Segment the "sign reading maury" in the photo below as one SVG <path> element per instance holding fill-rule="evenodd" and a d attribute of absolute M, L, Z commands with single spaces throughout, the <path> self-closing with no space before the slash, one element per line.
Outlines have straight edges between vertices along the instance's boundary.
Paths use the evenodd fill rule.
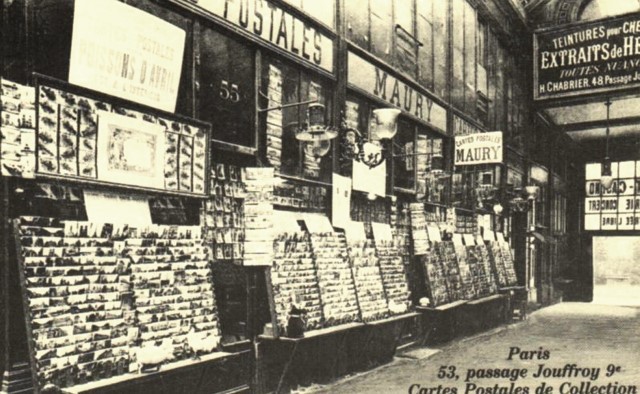
<path fill-rule="evenodd" d="M 503 160 L 503 147 L 502 132 L 498 131 L 493 132 L 479 133 L 460 136 L 455 136 L 455 154 L 454 165 L 458 166 L 465 165 L 473 165 L 491 163 L 501 163 Z"/>
<path fill-rule="evenodd" d="M 616 90 L 640 85 L 640 17 L 636 14 L 586 23 L 567 28 L 539 31 L 534 34 L 534 99 L 542 99 Z"/>
<path fill-rule="evenodd" d="M 427 96 L 392 75 L 350 52 L 348 60 L 349 64 L 348 82 L 352 85 L 387 102 L 413 116 L 428 123 L 443 133 L 447 133 L 447 114 L 445 108 L 437 104 Z"/>
<path fill-rule="evenodd" d="M 296 56 L 328 71 L 333 72 L 333 40 L 319 31 L 311 25 L 297 18 L 277 5 L 265 0 L 199 0 L 196 5 L 203 9 L 226 20 L 236 26 Z"/>
<path fill-rule="evenodd" d="M 77 0 L 75 4 L 69 78 L 69 82 L 74 84 L 170 112 L 174 112 L 178 93 L 186 32 L 181 29 L 152 15 L 133 7 L 114 0 L 91 1 L 87 0 Z"/>

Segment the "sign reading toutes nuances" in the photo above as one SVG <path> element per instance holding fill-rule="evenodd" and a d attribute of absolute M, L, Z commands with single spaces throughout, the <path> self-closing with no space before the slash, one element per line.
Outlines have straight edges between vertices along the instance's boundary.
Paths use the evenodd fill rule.
<path fill-rule="evenodd" d="M 640 17 L 636 14 L 596 21 L 565 28 L 537 31 L 534 35 L 534 99 L 542 99 L 569 96 L 623 89 L 640 85 Z"/>
<path fill-rule="evenodd" d="M 600 184 L 601 168 L 601 163 L 590 163 L 586 165 L 585 172 L 586 185 L 585 194 L 585 230 L 640 230 L 640 161 L 626 161 L 612 163 L 612 173 L 614 180 L 609 189 L 604 189 Z"/>

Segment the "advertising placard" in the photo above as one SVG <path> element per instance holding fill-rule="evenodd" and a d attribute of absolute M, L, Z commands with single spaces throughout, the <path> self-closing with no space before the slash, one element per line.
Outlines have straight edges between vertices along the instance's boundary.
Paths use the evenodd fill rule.
<path fill-rule="evenodd" d="M 598 92 L 606 92 L 634 87 L 640 85 L 640 19 L 637 13 L 621 17 L 605 19 L 557 29 L 536 31 L 534 35 L 534 99 L 545 99 L 580 95 Z"/>
<path fill-rule="evenodd" d="M 136 8 L 114 0 L 93 1 L 89 0 L 76 0 L 75 2 L 69 76 L 70 83 L 169 112 L 174 112 L 179 89 L 186 32 L 178 27 Z"/>
<path fill-rule="evenodd" d="M 458 136 L 455 137 L 455 148 L 454 165 L 458 166 L 483 164 L 492 163 L 502 163 L 503 159 L 503 143 L 502 132 L 496 131 L 494 132 L 480 133 Z"/>

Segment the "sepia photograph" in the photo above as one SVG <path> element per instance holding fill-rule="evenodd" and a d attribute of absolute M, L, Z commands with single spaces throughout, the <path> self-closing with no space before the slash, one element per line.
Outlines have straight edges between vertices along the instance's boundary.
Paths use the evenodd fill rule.
<path fill-rule="evenodd" d="M 1 0 L 0 5 L 0 394 L 368 394 L 639 394 L 640 371 L 640 0 Z"/>

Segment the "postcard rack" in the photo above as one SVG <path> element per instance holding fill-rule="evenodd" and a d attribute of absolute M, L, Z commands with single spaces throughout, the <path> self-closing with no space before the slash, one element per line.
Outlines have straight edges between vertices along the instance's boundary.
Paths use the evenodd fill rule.
<path fill-rule="evenodd" d="M 142 352 L 158 352 L 157 364 L 188 358 L 196 351 L 211 353 L 218 350 L 220 331 L 209 263 L 208 249 L 202 246 L 201 231 L 198 226 L 149 226 L 145 228 L 101 223 L 68 221 L 45 217 L 22 217 L 14 221 L 14 231 L 25 315 L 32 374 L 36 392 L 49 382 L 63 388 L 129 373 L 135 374 L 143 365 Z"/>

